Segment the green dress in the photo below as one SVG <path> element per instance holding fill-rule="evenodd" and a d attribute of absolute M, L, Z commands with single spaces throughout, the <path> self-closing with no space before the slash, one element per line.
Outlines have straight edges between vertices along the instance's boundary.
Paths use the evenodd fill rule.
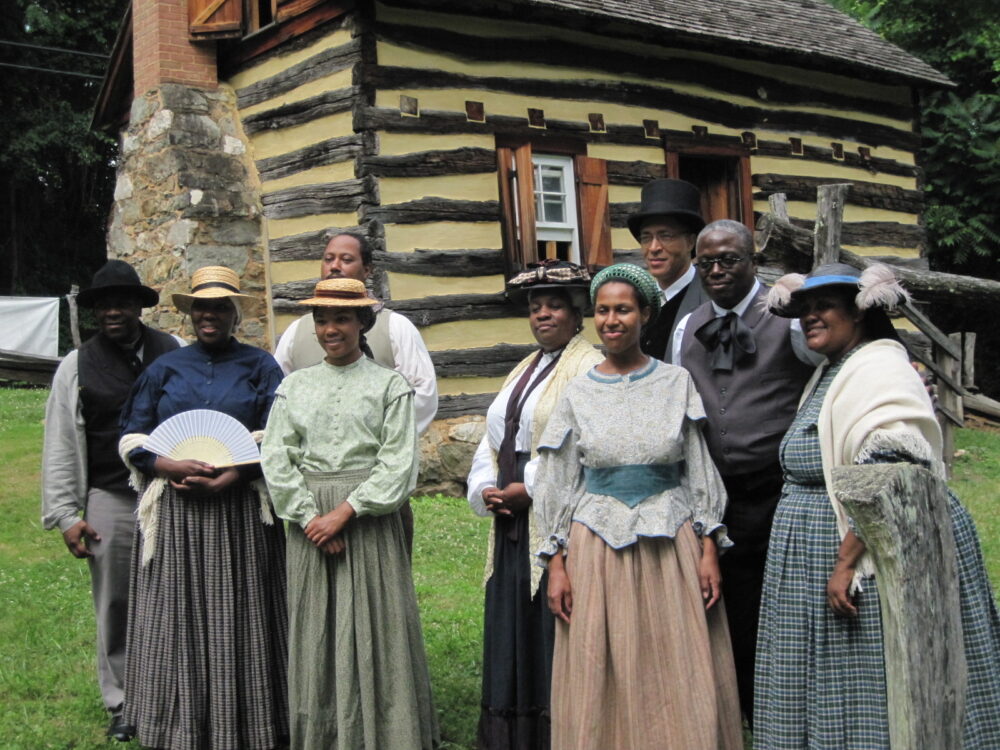
<path fill-rule="evenodd" d="M 411 389 L 400 375 L 364 358 L 344 367 L 321 364 L 290 374 L 278 389 L 262 447 L 262 464 L 277 514 L 289 521 L 288 549 L 289 645 L 289 706 L 292 748 L 420 750 L 436 746 L 438 731 L 410 566 L 398 509 L 414 487 L 418 467 L 417 440 Z M 311 545 L 302 530 L 314 516 L 328 512 L 343 502 L 350 502 L 357 513 L 342 532 L 347 549 L 340 555 L 329 555 Z"/>

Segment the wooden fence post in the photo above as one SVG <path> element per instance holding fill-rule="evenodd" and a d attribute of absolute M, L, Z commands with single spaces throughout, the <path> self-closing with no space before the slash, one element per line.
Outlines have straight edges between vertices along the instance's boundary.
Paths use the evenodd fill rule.
<path fill-rule="evenodd" d="M 967 391 L 976 389 L 975 382 L 975 367 L 974 363 L 976 339 L 976 332 L 962 332 L 962 385 Z"/>
<path fill-rule="evenodd" d="M 961 748 L 967 673 L 964 652 L 955 546 L 946 485 L 938 476 L 913 464 L 887 464 L 833 468 L 833 489 L 853 519 L 874 561 L 881 605 L 889 715 L 890 745 L 893 750 Z"/>
<path fill-rule="evenodd" d="M 69 293 L 66 298 L 68 304 L 70 321 L 70 329 L 73 342 L 74 348 L 79 349 L 81 345 L 79 326 L 79 318 L 76 298 L 79 292 L 79 285 L 73 284 Z"/>
<path fill-rule="evenodd" d="M 843 217 L 845 200 L 851 184 L 840 184 L 822 185 L 817 188 L 817 217 L 814 229 L 813 267 L 839 262 Z"/>
<path fill-rule="evenodd" d="M 960 332 L 947 335 L 952 347 L 950 351 L 936 344 L 933 348 L 933 357 L 938 368 L 949 376 L 937 388 L 938 398 L 939 421 L 942 431 L 943 445 L 942 449 L 944 459 L 950 473 L 954 455 L 954 426 L 964 426 L 963 390 L 961 385 L 962 373 L 962 344 Z M 957 388 L 951 383 L 958 383 Z"/>

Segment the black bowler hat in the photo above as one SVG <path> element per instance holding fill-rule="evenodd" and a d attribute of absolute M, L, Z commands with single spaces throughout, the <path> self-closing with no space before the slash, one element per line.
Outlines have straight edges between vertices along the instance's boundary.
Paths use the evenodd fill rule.
<path fill-rule="evenodd" d="M 654 179 L 643 186 L 639 210 L 627 218 L 628 227 L 637 241 L 640 236 L 641 224 L 648 218 L 659 216 L 667 216 L 682 221 L 692 233 L 698 233 L 705 225 L 700 210 L 700 193 L 694 185 L 680 179 Z"/>
<path fill-rule="evenodd" d="M 101 298 L 109 294 L 127 293 L 135 295 L 140 301 L 142 307 L 151 307 L 157 305 L 159 301 L 159 294 L 154 289 L 142 285 L 137 272 L 127 263 L 120 260 L 110 260 L 94 274 L 91 286 L 77 295 L 77 302 L 80 306 L 89 308 L 94 307 Z"/>

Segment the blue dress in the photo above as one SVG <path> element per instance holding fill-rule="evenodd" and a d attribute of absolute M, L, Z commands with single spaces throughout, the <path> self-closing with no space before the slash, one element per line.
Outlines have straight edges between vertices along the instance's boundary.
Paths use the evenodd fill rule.
<path fill-rule="evenodd" d="M 241 480 L 215 495 L 195 496 L 166 488 L 159 502 L 155 555 L 146 566 L 142 561 L 143 537 L 137 530 L 132 556 L 125 682 L 125 721 L 135 726 L 142 746 L 180 750 L 223 748 L 266 750 L 286 744 L 288 733 L 287 684 L 287 620 L 284 531 L 280 520 L 268 526 L 261 521 L 259 497 L 247 482 L 260 476 L 259 464 L 241 468 Z M 138 379 L 122 413 L 123 433 L 149 434 L 162 420 L 186 410 L 201 408 L 223 411 L 253 430 L 262 429 L 282 374 L 271 354 L 233 340 L 224 350 L 210 352 L 196 343 L 161 356 Z M 139 449 L 129 455 L 136 468 L 152 475 L 154 456 Z"/>
<path fill-rule="evenodd" d="M 858 618 L 836 616 L 826 602 L 826 586 L 841 545 L 836 520 L 824 482 L 817 424 L 822 403 L 831 383 L 850 353 L 823 373 L 813 393 L 804 402 L 781 444 L 780 453 L 785 483 L 774 518 L 765 573 L 755 674 L 754 743 L 755 750 L 890 750 L 880 605 L 875 577 L 867 577 L 855 600 Z M 969 671 L 963 743 L 965 749 L 1000 748 L 1000 623 L 983 562 L 974 524 L 953 494 L 949 501 L 958 556 L 964 644 Z M 882 456 L 885 461 L 908 461 L 905 456 Z"/>

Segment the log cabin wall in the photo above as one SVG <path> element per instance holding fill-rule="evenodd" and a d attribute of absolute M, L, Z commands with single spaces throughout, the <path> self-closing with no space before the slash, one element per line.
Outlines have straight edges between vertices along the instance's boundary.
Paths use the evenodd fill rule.
<path fill-rule="evenodd" d="M 311 290 L 328 229 L 362 227 L 377 243 L 378 291 L 419 326 L 438 370 L 442 417 L 483 411 L 509 370 L 534 342 L 522 313 L 504 300 L 505 250 L 503 208 L 498 181 L 497 146 L 506 139 L 531 138 L 537 153 L 547 144 L 573 144 L 587 156 L 606 161 L 612 245 L 616 259 L 637 259 L 638 252 L 624 220 L 637 204 L 642 183 L 657 176 L 684 176 L 702 160 L 726 154 L 744 167 L 742 204 L 748 213 L 766 211 L 770 193 L 786 192 L 791 219 L 811 227 L 818 184 L 852 181 L 845 212 L 844 246 L 861 254 L 921 261 L 922 236 L 912 88 L 701 51 L 690 52 L 559 26 L 502 18 L 429 10 L 370 3 L 245 64 L 231 78 L 260 175 L 269 235 L 271 291 L 278 335 L 297 314 L 293 302 Z"/>

